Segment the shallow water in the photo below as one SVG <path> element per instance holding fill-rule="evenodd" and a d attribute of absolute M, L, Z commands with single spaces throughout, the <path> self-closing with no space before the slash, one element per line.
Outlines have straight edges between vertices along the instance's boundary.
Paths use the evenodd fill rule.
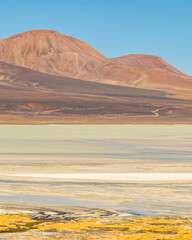
<path fill-rule="evenodd" d="M 87 207 L 105 208 L 109 208 L 132 213 L 138 215 L 190 215 L 192 208 L 192 182 L 176 178 L 170 182 L 166 182 L 161 179 L 158 181 L 142 181 L 142 179 L 138 182 L 121 181 L 125 174 L 135 174 L 140 173 L 140 176 L 161 176 L 162 172 L 167 179 L 176 174 L 192 174 L 192 126 L 188 125 L 170 126 L 130 125 L 90 126 L 84 125 L 82 126 L 0 126 L 0 204 L 10 203 L 15 204 L 41 205 L 75 205 Z M 66 176 L 67 173 L 72 176 L 87 175 L 92 176 L 85 180 L 71 177 L 71 179 L 62 178 L 57 176 Z M 112 174 L 109 183 L 106 176 Z M 97 175 L 97 179 L 94 179 L 93 175 Z M 102 176 L 102 179 L 98 180 L 98 176 Z M 119 178 L 113 178 L 114 175 Z M 43 179 L 42 176 L 48 176 Z M 53 174 L 57 175 L 56 179 Z"/>

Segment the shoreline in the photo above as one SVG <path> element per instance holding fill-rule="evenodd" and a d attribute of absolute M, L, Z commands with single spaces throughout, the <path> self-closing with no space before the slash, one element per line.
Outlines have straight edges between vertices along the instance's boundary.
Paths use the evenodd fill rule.
<path fill-rule="evenodd" d="M 21 123 L 15 124 L 6 124 L 0 123 L 0 126 L 77 126 L 75 125 L 82 126 L 89 126 L 89 125 L 91 126 L 96 125 L 94 126 L 99 126 L 104 125 L 102 126 L 111 125 L 117 126 L 115 125 L 122 125 L 133 126 L 131 125 L 140 126 L 144 126 L 148 125 L 155 126 L 187 126 L 191 125 L 192 127 L 192 121 L 191 123 L 185 122 L 178 123 L 170 122 L 172 123 L 166 122 L 158 122 L 156 123 L 152 122 L 142 123 L 138 122 L 126 123 L 85 123 L 79 122 L 81 123 L 59 123 L 55 124 L 49 123 L 33 123 L 31 124 L 27 123 L 19 124 Z"/>

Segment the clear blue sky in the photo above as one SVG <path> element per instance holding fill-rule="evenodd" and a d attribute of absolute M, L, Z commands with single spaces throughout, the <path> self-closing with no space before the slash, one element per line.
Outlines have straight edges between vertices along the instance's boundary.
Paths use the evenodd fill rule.
<path fill-rule="evenodd" d="M 7 1 L 0 0 L 1 7 L 0 22 L 0 39 L 8 37 L 14 34 L 26 31 L 38 29 L 43 29 L 56 30 L 64 34 L 72 36 L 88 43 L 107 57 L 115 57 L 135 53 L 158 55 L 180 70 L 192 76 L 192 0 L 5 0 Z"/>

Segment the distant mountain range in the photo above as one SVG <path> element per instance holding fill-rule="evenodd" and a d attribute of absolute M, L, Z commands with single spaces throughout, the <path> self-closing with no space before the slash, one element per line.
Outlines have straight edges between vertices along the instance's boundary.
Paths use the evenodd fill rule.
<path fill-rule="evenodd" d="M 86 43 L 59 33 L 55 31 L 41 30 L 36 30 L 23 33 L 12 36 L 6 39 L 0 40 L 0 123 L 5 124 L 49 124 L 53 123 L 57 124 L 68 123 L 192 123 L 192 77 L 181 72 L 166 62 L 160 57 L 149 55 L 137 55 L 133 54 L 115 58 L 108 59 Z"/>

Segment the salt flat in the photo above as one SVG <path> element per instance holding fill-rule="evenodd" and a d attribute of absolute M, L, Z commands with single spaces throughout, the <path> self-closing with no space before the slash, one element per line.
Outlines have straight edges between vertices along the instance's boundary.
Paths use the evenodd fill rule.
<path fill-rule="evenodd" d="M 113 209 L 135 214 L 150 215 L 190 215 L 192 210 L 192 126 L 188 125 L 91 125 L 76 125 L 74 126 L 0 126 L 0 203 L 41 206 L 59 206 L 72 204 L 76 206 Z"/>
<path fill-rule="evenodd" d="M 91 180 L 99 180 L 120 181 L 192 181 L 192 173 L 101 173 L 103 174 L 98 173 L 92 174 L 83 173 L 79 173 L 77 174 L 18 174 L 6 175 L 4 176 L 23 177 L 39 178 L 43 178 L 50 179 L 48 178 L 61 179 L 66 179 Z"/>

